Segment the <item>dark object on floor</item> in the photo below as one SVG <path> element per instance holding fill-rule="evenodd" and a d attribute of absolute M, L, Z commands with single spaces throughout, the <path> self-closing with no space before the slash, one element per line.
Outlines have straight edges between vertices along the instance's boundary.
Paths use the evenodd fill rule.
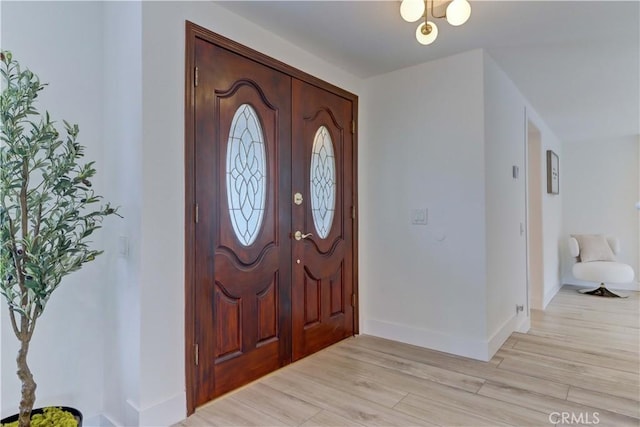
<path fill-rule="evenodd" d="M 600 287 L 594 290 L 589 291 L 584 289 L 577 291 L 583 294 L 598 296 L 604 297 L 623 298 L 627 298 L 627 296 L 622 296 L 615 293 L 606 288 L 605 284 L 601 283 Z"/>

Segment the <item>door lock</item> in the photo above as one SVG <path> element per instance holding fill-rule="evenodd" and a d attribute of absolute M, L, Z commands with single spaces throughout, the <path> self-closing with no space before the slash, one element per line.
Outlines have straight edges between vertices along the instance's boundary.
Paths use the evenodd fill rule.
<path fill-rule="evenodd" d="M 297 205 L 301 205 L 303 201 L 303 197 L 301 193 L 298 192 L 294 194 L 294 203 Z"/>
<path fill-rule="evenodd" d="M 310 233 L 305 234 L 298 230 L 298 231 L 295 232 L 294 235 L 295 240 L 299 241 L 303 239 L 305 239 L 313 235 Z"/>

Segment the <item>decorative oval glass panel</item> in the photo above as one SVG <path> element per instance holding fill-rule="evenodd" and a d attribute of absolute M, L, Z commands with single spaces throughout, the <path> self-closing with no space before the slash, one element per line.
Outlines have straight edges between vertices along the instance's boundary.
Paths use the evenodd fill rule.
<path fill-rule="evenodd" d="M 335 210 L 336 188 L 336 169 L 334 152 L 332 140 L 328 130 L 325 126 L 320 126 L 315 135 L 312 150 L 310 170 L 311 203 L 312 215 L 316 231 L 319 237 L 323 239 L 327 237 L 331 229 Z"/>
<path fill-rule="evenodd" d="M 226 168 L 227 180 L 226 184 L 230 217 L 234 232 L 243 246 L 250 246 L 255 240 L 260 230 L 264 215 L 266 198 L 266 153 L 261 123 L 255 110 L 248 104 L 242 104 L 237 108 L 231 123 L 227 148 Z"/>

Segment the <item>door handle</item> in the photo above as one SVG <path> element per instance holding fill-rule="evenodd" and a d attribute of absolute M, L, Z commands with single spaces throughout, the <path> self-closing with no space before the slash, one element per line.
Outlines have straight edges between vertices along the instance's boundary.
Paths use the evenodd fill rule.
<path fill-rule="evenodd" d="M 295 232 L 294 235 L 295 240 L 299 241 L 303 239 L 305 239 L 313 235 L 310 233 L 305 234 L 298 230 L 298 231 Z"/>

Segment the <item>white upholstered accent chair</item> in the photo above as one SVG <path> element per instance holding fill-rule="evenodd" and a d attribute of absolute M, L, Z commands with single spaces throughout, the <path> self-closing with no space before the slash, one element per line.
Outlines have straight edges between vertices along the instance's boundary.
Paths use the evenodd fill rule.
<path fill-rule="evenodd" d="M 631 282 L 634 278 L 634 272 L 631 266 L 616 261 L 615 255 L 620 252 L 620 243 L 618 239 L 612 236 L 594 235 L 572 235 L 569 239 L 569 249 L 572 256 L 576 258 L 572 271 L 575 278 L 586 281 L 600 283 L 600 287 L 594 290 L 580 290 L 581 293 L 609 297 L 621 297 L 606 288 L 605 283 L 623 284 Z"/>

